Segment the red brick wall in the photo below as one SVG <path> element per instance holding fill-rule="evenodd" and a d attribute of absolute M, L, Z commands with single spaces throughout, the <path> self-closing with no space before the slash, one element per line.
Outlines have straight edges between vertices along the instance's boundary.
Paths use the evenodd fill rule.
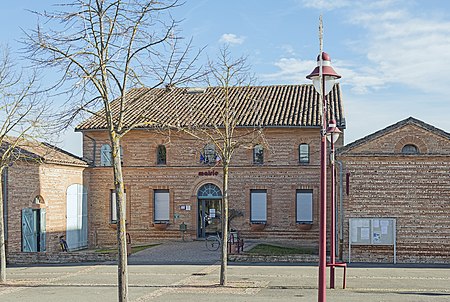
<path fill-rule="evenodd" d="M 252 165 L 252 148 L 242 148 L 235 152 L 230 170 L 230 207 L 244 212 L 246 216 L 232 221 L 232 226 L 242 232 L 248 237 L 296 238 L 309 245 L 315 245 L 318 236 L 319 162 L 319 129 L 299 129 L 279 128 L 265 130 L 265 135 L 269 148 L 265 148 L 263 165 Z M 212 183 L 221 187 L 223 174 L 220 167 L 212 168 L 199 163 L 200 152 L 204 143 L 176 133 L 169 136 L 153 132 L 136 130 L 127 134 L 121 143 L 124 150 L 123 163 L 123 173 L 127 190 L 128 208 L 131 217 L 128 226 L 133 242 L 145 242 L 159 237 L 179 238 L 179 223 L 186 222 L 188 229 L 188 236 L 196 237 L 198 208 L 196 195 L 201 184 Z M 116 228 L 109 223 L 110 211 L 109 191 L 113 188 L 113 175 L 111 167 L 94 167 L 85 170 L 85 180 L 89 179 L 89 201 L 90 241 L 93 246 L 114 245 L 116 240 Z M 268 189 L 268 223 L 263 232 L 251 232 L 249 221 L 250 189 Z M 171 218 L 169 227 L 165 231 L 156 230 L 153 224 L 153 189 L 169 188 L 171 193 L 171 213 L 179 215 L 178 219 Z M 295 220 L 295 194 L 297 189 L 313 189 L 314 224 L 311 230 L 300 230 Z M 109 142 L 106 133 L 92 131 L 86 134 L 95 139 L 96 165 L 100 164 L 100 151 L 101 145 Z M 298 147 L 301 142 L 310 144 L 310 164 L 298 164 Z M 156 147 L 163 143 L 167 150 L 167 166 L 157 167 L 156 162 Z M 91 155 L 95 143 L 84 135 L 84 154 Z M 211 170 L 219 172 L 216 176 L 200 176 L 199 172 Z M 180 210 L 180 205 L 191 205 L 191 211 Z"/>
<path fill-rule="evenodd" d="M 348 218 L 361 217 L 374 218 L 378 217 L 395 218 L 397 226 L 397 260 L 402 263 L 417 262 L 450 263 L 450 257 L 450 175 L 450 141 L 443 137 L 415 126 L 408 125 L 404 127 L 345 153 L 339 157 L 344 163 L 346 172 L 351 173 L 350 180 L 350 194 L 344 198 L 345 202 L 345 220 L 344 251 L 346 256 L 348 249 Z M 367 246 L 356 246 L 352 251 L 352 261 L 392 262 L 393 247 Z M 421 154 L 417 155 L 403 155 L 399 153 L 405 144 L 414 144 L 419 147 Z M 385 152 L 392 154 L 380 155 Z"/>
<path fill-rule="evenodd" d="M 8 168 L 8 253 L 20 252 L 22 247 L 21 213 L 23 208 L 46 208 L 46 230 L 47 234 L 46 243 L 46 249 L 50 252 L 59 250 L 59 235 L 65 235 L 66 227 L 66 192 L 68 187 L 72 184 L 83 184 L 83 168 L 50 164 L 44 164 L 21 162 L 16 162 L 13 166 Z M 42 196 L 44 203 L 40 204 L 34 204 L 33 200 L 38 195 Z"/>

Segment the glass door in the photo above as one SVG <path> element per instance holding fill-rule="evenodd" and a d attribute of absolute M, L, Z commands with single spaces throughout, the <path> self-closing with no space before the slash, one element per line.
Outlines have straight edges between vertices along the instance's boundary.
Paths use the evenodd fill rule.
<path fill-rule="evenodd" d="M 221 231 L 221 199 L 199 199 L 198 214 L 198 238 L 204 238 L 208 236 L 216 234 Z"/>

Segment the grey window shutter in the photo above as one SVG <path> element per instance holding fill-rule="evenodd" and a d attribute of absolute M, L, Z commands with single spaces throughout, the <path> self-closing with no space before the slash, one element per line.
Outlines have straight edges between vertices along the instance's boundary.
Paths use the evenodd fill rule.
<path fill-rule="evenodd" d="M 46 210 L 45 208 L 41 208 L 40 211 L 40 250 L 41 252 L 45 252 L 46 250 Z"/>
<path fill-rule="evenodd" d="M 22 251 L 25 252 L 31 252 L 36 251 L 36 245 L 37 245 L 33 230 L 34 223 L 33 212 L 31 208 L 26 208 L 22 209 Z"/>
<path fill-rule="evenodd" d="M 267 195 L 266 191 L 260 190 L 253 190 L 251 193 L 251 221 L 254 222 L 266 222 L 267 218 Z"/>
<path fill-rule="evenodd" d="M 155 190 L 154 199 L 154 217 L 155 221 L 169 221 L 170 211 L 170 198 L 169 191 L 167 190 Z"/>
<path fill-rule="evenodd" d="M 296 212 L 297 222 L 301 222 L 312 223 L 313 221 L 313 209 L 312 192 L 305 191 L 301 192 L 297 192 L 297 201 Z"/>

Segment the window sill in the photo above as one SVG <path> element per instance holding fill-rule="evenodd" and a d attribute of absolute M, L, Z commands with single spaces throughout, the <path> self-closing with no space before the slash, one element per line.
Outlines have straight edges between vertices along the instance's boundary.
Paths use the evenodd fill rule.
<path fill-rule="evenodd" d="M 264 229 L 266 226 L 266 222 L 250 222 L 250 226 L 252 231 L 260 231 L 264 230 Z"/>
<path fill-rule="evenodd" d="M 313 224 L 312 222 L 297 222 L 297 225 L 300 230 L 310 230 L 312 228 Z"/>
<path fill-rule="evenodd" d="M 162 230 L 160 231 L 167 229 L 167 228 L 169 224 L 169 222 L 165 221 L 156 221 L 153 223 L 153 227 L 154 226 L 156 230 Z"/>

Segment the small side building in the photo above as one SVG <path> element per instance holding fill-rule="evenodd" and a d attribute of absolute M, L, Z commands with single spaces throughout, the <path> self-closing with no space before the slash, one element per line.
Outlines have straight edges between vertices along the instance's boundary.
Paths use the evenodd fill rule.
<path fill-rule="evenodd" d="M 64 236 L 71 250 L 81 249 L 87 247 L 87 194 L 83 180 L 83 171 L 87 166 L 86 162 L 75 156 L 58 148 L 45 143 L 30 143 L 25 146 L 21 146 L 19 151 L 21 155 L 19 159 L 7 168 L 2 175 L 4 203 L 5 233 L 8 259 L 22 252 L 28 253 L 41 252 L 55 252 L 60 251 L 59 236 Z"/>
<path fill-rule="evenodd" d="M 383 243 L 389 243 L 392 230 L 396 241 L 396 254 L 398 263 L 450 263 L 450 134 L 414 118 L 410 117 L 386 128 L 345 146 L 338 151 L 338 159 L 343 162 L 347 175 L 347 193 L 344 197 L 344 241 L 341 247 L 344 253 L 344 260 L 348 260 L 349 244 L 349 229 L 352 242 L 360 243 L 351 245 L 351 262 L 394 262 L 394 244 L 381 245 L 383 237 L 388 239 Z M 349 219 L 357 219 L 352 229 L 349 225 Z M 392 226 L 389 221 L 395 222 Z M 374 218 L 369 223 L 369 218 Z"/>

